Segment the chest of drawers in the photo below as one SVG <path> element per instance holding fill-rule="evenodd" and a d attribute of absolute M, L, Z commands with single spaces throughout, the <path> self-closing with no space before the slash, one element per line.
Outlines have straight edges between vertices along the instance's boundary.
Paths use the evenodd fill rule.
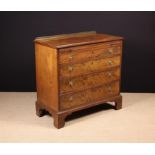
<path fill-rule="evenodd" d="M 36 105 L 36 114 L 39 116 L 43 116 L 47 110 L 54 118 L 54 124 L 56 128 L 60 128 L 64 126 L 65 122 L 65 118 L 72 113 L 76 111 L 88 108 L 96 105 L 101 104 L 108 102 L 115 102 L 115 109 L 120 109 L 122 106 L 122 97 L 120 94 L 121 61 L 122 57 L 122 37 L 115 36 L 103 34 L 99 34 L 93 31 L 87 32 L 53 36 L 39 37 L 35 39 L 35 49 L 36 71 L 37 98 Z"/>

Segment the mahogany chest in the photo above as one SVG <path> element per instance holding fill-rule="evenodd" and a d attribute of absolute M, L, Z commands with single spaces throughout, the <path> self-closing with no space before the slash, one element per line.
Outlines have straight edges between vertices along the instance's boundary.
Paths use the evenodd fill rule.
<path fill-rule="evenodd" d="M 122 37 L 115 36 L 104 34 L 99 34 L 93 31 L 90 32 L 85 32 L 70 34 L 43 37 L 39 37 L 35 39 L 35 49 L 36 71 L 37 98 L 36 105 L 36 112 L 38 116 L 43 116 L 45 111 L 47 111 L 53 116 L 54 120 L 54 124 L 56 128 L 60 128 L 64 126 L 65 122 L 65 118 L 70 114 L 76 111 L 88 108 L 96 105 L 101 104 L 108 102 L 115 102 L 115 109 L 120 109 L 122 106 L 122 97 L 120 94 L 121 61 L 122 57 Z"/>

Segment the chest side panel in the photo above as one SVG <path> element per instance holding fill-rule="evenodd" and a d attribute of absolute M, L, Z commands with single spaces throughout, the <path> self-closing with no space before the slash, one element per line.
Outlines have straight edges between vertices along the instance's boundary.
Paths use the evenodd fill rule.
<path fill-rule="evenodd" d="M 36 76 L 37 94 L 37 99 L 46 106 L 57 111 L 58 109 L 58 82 L 57 61 L 57 54 L 56 50 L 49 47 L 43 46 L 39 44 L 35 44 L 35 49 L 36 67 Z"/>

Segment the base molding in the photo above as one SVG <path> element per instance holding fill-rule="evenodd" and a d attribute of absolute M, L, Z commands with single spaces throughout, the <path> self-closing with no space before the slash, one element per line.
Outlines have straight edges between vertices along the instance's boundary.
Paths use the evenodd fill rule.
<path fill-rule="evenodd" d="M 44 116 L 46 113 L 47 110 L 53 117 L 54 121 L 54 126 L 58 129 L 62 128 L 65 124 L 65 121 L 66 117 L 73 113 L 73 112 L 78 111 L 80 110 L 89 108 L 97 105 L 102 104 L 109 102 L 115 102 L 115 110 L 118 110 L 122 108 L 122 97 L 120 94 L 119 96 L 111 97 L 111 98 L 100 101 L 93 104 L 90 104 L 74 108 L 68 109 L 69 110 L 60 111 L 58 112 L 46 106 L 42 103 L 40 101 L 36 101 L 36 115 L 40 117 Z"/>

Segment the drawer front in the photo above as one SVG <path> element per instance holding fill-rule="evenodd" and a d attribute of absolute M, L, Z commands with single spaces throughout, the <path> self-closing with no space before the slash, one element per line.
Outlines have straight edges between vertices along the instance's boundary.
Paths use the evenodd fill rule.
<path fill-rule="evenodd" d="M 81 49 L 65 49 L 65 51 L 61 52 L 60 51 L 59 58 L 59 64 L 74 63 L 75 63 L 88 60 L 91 59 L 92 55 L 91 50 L 90 48 L 85 48 Z"/>
<path fill-rule="evenodd" d="M 116 56 L 111 58 L 100 59 L 89 61 L 83 63 L 77 64 L 64 65 L 60 65 L 60 76 L 63 77 L 69 77 L 67 78 L 77 76 L 90 73 L 92 72 L 96 72 L 105 70 L 113 67 L 121 65 L 120 64 L 120 56 Z"/>
<path fill-rule="evenodd" d="M 103 58 L 108 57 L 122 53 L 121 52 L 121 42 L 117 41 L 117 42 L 106 43 L 102 44 L 91 45 L 75 47 L 63 49 L 60 50 L 59 57 L 59 64 L 71 63 L 75 63 L 85 61 L 90 59 L 99 58 Z"/>
<path fill-rule="evenodd" d="M 101 72 L 88 75 L 82 76 L 66 79 L 60 79 L 60 93 L 62 94 L 68 92 L 81 91 L 79 90 L 87 89 L 91 87 L 102 85 L 113 81 L 115 80 L 119 80 L 120 78 L 120 67 L 118 67 L 113 69 L 112 69 L 108 71 Z"/>
<path fill-rule="evenodd" d="M 72 94 L 65 95 L 61 95 L 60 98 L 60 108 L 61 110 L 65 110 L 70 108 L 77 107 L 83 105 L 90 104 L 94 102 L 100 101 L 105 98 L 114 96 L 119 94 L 119 81 L 117 81 L 103 86 L 92 88 L 87 90 Z"/>

